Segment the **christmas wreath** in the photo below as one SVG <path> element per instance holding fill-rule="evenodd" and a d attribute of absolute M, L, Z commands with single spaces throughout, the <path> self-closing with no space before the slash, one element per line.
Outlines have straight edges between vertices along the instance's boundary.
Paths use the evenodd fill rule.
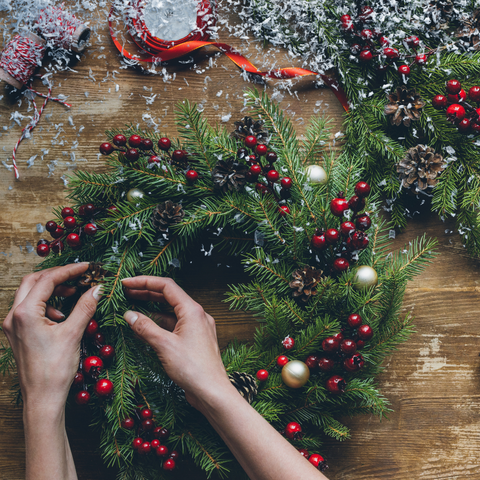
<path fill-rule="evenodd" d="M 119 467 L 119 479 L 162 478 L 162 472 L 173 469 L 181 454 L 189 455 L 208 476 L 215 471 L 225 476 L 231 468 L 232 456 L 205 418 L 188 404 L 182 391 L 167 377 L 155 355 L 133 335 L 122 316 L 132 305 L 124 296 L 120 279 L 137 275 L 172 275 L 197 237 L 210 233 L 233 254 L 241 254 L 252 283 L 231 286 L 226 295 L 232 307 L 250 310 L 259 318 L 259 325 L 251 345 L 232 342 L 222 354 L 226 370 L 241 395 L 319 468 L 326 467 L 320 449 L 325 435 L 345 441 L 350 430 L 337 419 L 341 416 L 372 413 L 381 417 L 389 413 L 389 404 L 376 387 L 374 377 L 382 370 L 381 363 L 411 332 L 411 315 L 399 315 L 407 281 L 422 270 L 434 254 L 435 241 L 420 237 L 399 253 L 388 253 L 389 237 L 375 197 L 369 197 L 370 186 L 361 180 L 361 162 L 343 153 L 337 158 L 325 149 L 328 132 L 325 120 L 312 119 L 302 143 L 284 113 L 265 95 L 251 90 L 247 95 L 250 116 L 237 121 L 233 132 L 209 125 L 195 106 L 185 102 L 178 105 L 177 126 L 182 138 L 174 140 L 131 127 L 108 133 L 108 141 L 100 145 L 100 152 L 108 156 L 108 170 L 104 173 L 78 171 L 70 178 L 70 196 L 73 206 L 55 209 L 56 218 L 45 225 L 53 240 L 40 240 L 36 251 L 45 259 L 39 269 L 80 261 L 92 261 L 89 270 L 77 283 L 79 293 L 102 282 L 105 290 L 95 318 L 90 321 L 83 338 L 79 370 L 72 383 L 71 408 L 93 408 L 96 426 L 101 428 L 101 448 L 105 463 Z M 51 303 L 68 315 L 76 299 L 52 298 Z M 3 372 L 15 369 L 11 351 L 6 347 L 0 364 Z M 145 313 L 162 310 L 162 305 L 138 302 L 133 307 Z"/>
<path fill-rule="evenodd" d="M 466 0 L 359 1 L 307 0 L 286 3 L 276 0 L 249 0 L 239 12 L 244 20 L 254 18 L 255 22 L 245 21 L 256 35 L 276 45 L 283 45 L 294 55 L 303 59 L 304 66 L 321 73 L 334 72 L 347 94 L 351 106 L 345 117 L 345 155 L 359 159 L 365 169 L 364 178 L 386 200 L 394 226 L 404 227 L 409 216 L 427 201 L 443 220 L 447 216 L 455 217 L 457 228 L 468 251 L 473 255 L 480 255 L 480 224 L 478 207 L 480 199 L 480 102 L 480 89 L 477 84 L 480 70 L 480 10 L 477 2 Z"/>

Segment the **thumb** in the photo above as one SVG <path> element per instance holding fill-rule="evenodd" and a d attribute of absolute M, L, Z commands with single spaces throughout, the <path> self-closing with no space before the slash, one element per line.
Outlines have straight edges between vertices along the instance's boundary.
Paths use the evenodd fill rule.
<path fill-rule="evenodd" d="M 130 326 L 135 334 L 142 340 L 150 345 L 157 353 L 160 345 L 167 335 L 172 335 L 171 333 L 161 328 L 150 318 L 138 312 L 128 310 L 124 314 L 124 318 Z"/>
<path fill-rule="evenodd" d="M 90 289 L 80 297 L 72 312 L 64 323 L 73 331 L 75 335 L 81 336 L 83 333 L 89 322 L 95 314 L 97 306 L 102 294 L 102 285 Z"/>

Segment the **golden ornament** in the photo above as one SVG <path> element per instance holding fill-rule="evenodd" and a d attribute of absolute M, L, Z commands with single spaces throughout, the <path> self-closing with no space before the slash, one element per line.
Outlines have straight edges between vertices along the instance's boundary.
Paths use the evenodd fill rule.
<path fill-rule="evenodd" d="M 353 281 L 353 285 L 356 290 L 364 290 L 376 285 L 377 285 L 378 281 L 378 276 L 376 271 L 372 267 L 364 265 L 357 268 Z"/>
<path fill-rule="evenodd" d="M 281 373 L 283 382 L 288 386 L 292 388 L 300 388 L 306 384 L 310 376 L 310 371 L 308 367 L 304 362 L 298 360 L 294 360 L 287 363 L 282 369 L 282 373 Z"/>
<path fill-rule="evenodd" d="M 136 203 L 144 197 L 144 192 L 141 190 L 137 188 L 131 188 L 127 193 L 127 200 L 131 203 Z"/>

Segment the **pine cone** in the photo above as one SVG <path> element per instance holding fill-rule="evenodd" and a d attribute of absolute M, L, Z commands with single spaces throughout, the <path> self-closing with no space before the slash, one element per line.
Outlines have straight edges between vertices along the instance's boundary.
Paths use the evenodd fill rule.
<path fill-rule="evenodd" d="M 157 205 L 152 215 L 152 223 L 154 227 L 158 232 L 163 233 L 167 233 L 170 226 L 180 223 L 183 219 L 185 215 L 185 211 L 183 209 L 181 204 L 172 202 L 170 199 L 166 201 Z"/>
<path fill-rule="evenodd" d="M 301 269 L 294 271 L 292 275 L 294 279 L 289 284 L 290 288 L 294 289 L 293 294 L 293 298 L 298 298 L 305 302 L 309 300 L 311 296 L 315 296 L 317 292 L 316 288 L 323 278 L 322 274 L 323 270 L 316 270 L 314 267 L 306 266 Z"/>
<path fill-rule="evenodd" d="M 441 29 L 443 30 L 449 28 L 449 22 L 454 18 L 456 13 L 454 7 L 454 0 L 432 0 L 429 4 L 427 11 L 428 15 L 430 19 L 430 29 Z"/>
<path fill-rule="evenodd" d="M 246 175 L 248 168 L 245 164 L 237 163 L 233 157 L 226 160 L 222 160 L 218 161 L 212 173 L 214 185 L 215 188 L 225 193 L 228 191 L 240 191 L 246 183 Z"/>
<path fill-rule="evenodd" d="M 267 130 L 264 128 L 264 124 L 263 120 L 258 120 L 254 121 L 251 117 L 246 116 L 240 121 L 234 123 L 235 127 L 235 131 L 231 133 L 231 137 L 240 140 L 244 140 L 248 136 L 256 136 L 258 144 L 265 144 L 267 141 L 269 135 Z"/>
<path fill-rule="evenodd" d="M 90 262 L 88 269 L 77 281 L 77 288 L 82 289 L 88 289 L 96 286 L 100 284 L 104 283 L 106 277 L 110 277 L 114 275 L 110 272 L 103 269 L 103 263 Z"/>
<path fill-rule="evenodd" d="M 235 387 L 243 398 L 251 404 L 258 390 L 257 384 L 255 379 L 252 375 L 242 372 L 233 372 L 228 375 L 231 382 Z"/>
<path fill-rule="evenodd" d="M 456 35 L 462 45 L 466 47 L 471 47 L 474 51 L 480 50 L 480 9 L 476 9 L 473 13 L 471 17 L 467 17 L 461 20 L 462 26 L 457 30 Z"/>
<path fill-rule="evenodd" d="M 388 99 L 390 103 L 386 105 L 384 111 L 386 116 L 391 116 L 390 121 L 392 125 L 400 126 L 403 123 L 406 127 L 410 127 L 411 121 L 417 121 L 420 117 L 422 108 L 425 106 L 425 103 L 420 97 L 413 88 L 409 90 L 403 85 L 396 88 L 396 91 L 388 94 Z"/>
<path fill-rule="evenodd" d="M 397 166 L 397 172 L 404 188 L 410 188 L 415 193 L 420 190 L 424 190 L 428 187 L 434 187 L 437 183 L 441 172 L 445 169 L 446 165 L 441 154 L 435 152 L 433 148 L 422 145 L 417 145 L 416 147 L 410 148 L 407 152 L 405 157 Z"/>

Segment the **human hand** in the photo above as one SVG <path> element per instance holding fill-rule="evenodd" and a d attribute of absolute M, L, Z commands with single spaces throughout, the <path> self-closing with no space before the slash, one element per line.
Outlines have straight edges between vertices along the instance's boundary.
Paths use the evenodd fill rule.
<path fill-rule="evenodd" d="M 15 295 L 14 303 L 3 324 L 3 329 L 12 348 L 18 371 L 20 385 L 25 404 L 31 403 L 59 408 L 63 408 L 73 379 L 78 368 L 81 338 L 88 323 L 94 314 L 101 294 L 98 286 L 81 296 L 69 317 L 61 323 L 56 323 L 64 319 L 64 315 L 46 303 L 53 294 L 59 296 L 69 296 L 75 293 L 76 289 L 62 284 L 79 276 L 87 270 L 88 263 L 79 263 L 65 266 L 52 268 L 25 276 L 22 281 Z"/>
<path fill-rule="evenodd" d="M 149 344 L 157 354 L 168 376 L 180 387 L 185 390 L 187 400 L 191 405 L 200 410 L 208 396 L 224 388 L 230 389 L 231 385 L 222 362 L 218 345 L 214 319 L 180 287 L 170 278 L 140 276 L 122 280 L 126 295 L 133 299 L 167 303 L 173 307 L 175 315 L 167 314 L 160 315 L 159 325 L 149 318 L 137 312 L 129 311 L 124 314 L 124 318 L 131 326 L 136 335 Z"/>

